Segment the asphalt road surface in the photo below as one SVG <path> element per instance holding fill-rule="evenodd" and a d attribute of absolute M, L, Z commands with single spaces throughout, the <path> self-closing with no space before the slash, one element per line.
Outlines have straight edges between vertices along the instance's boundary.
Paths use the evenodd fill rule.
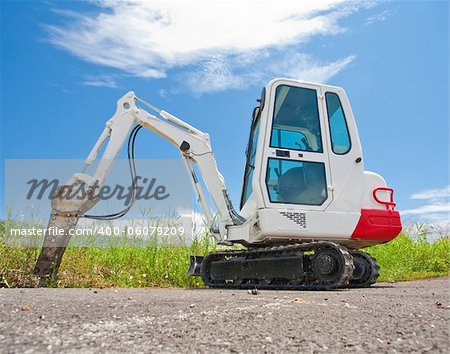
<path fill-rule="evenodd" d="M 450 323 L 449 278 L 391 284 L 381 283 L 371 288 L 322 292 L 262 291 L 255 295 L 242 290 L 182 289 L 0 289 L 0 353 L 71 352 L 95 353 L 102 352 L 210 353 L 349 352 L 446 352 L 450 349 L 449 334 Z"/>

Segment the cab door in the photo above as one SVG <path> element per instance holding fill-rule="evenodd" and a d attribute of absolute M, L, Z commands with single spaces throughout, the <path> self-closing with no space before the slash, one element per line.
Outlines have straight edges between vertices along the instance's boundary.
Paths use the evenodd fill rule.
<path fill-rule="evenodd" d="M 305 210 L 325 210 L 333 200 L 333 190 L 331 186 L 331 176 L 329 162 L 329 145 L 326 138 L 327 134 L 324 107 L 320 101 L 322 93 L 320 86 L 287 80 L 277 80 L 272 83 L 269 105 L 269 110 L 262 169 L 260 177 L 260 185 L 265 187 L 263 194 L 265 206 L 271 208 L 295 208 Z"/>
<path fill-rule="evenodd" d="M 356 125 L 348 98 L 345 92 L 342 88 L 330 86 L 321 86 L 321 102 L 325 120 L 324 125 L 327 139 L 329 142 L 328 153 L 329 165 L 332 172 L 330 185 L 332 186 L 334 199 L 327 211 L 359 213 L 361 208 L 361 197 L 364 191 L 364 168 L 362 156 L 362 150 Z"/>

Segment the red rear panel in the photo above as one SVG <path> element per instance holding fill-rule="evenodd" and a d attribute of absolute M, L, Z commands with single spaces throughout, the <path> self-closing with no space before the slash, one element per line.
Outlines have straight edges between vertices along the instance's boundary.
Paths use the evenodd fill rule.
<path fill-rule="evenodd" d="M 361 209 L 361 216 L 357 225 L 351 237 L 353 239 L 369 240 L 381 242 L 386 242 L 391 240 L 398 236 L 402 229 L 400 215 L 398 211 L 390 210 L 368 209 Z"/>

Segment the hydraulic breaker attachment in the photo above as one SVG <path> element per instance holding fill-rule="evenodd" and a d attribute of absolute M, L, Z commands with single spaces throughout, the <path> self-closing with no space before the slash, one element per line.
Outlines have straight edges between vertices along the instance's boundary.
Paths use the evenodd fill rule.
<path fill-rule="evenodd" d="M 84 174 L 76 174 L 65 185 L 58 187 L 55 194 L 52 199 L 52 210 L 45 236 L 43 247 L 36 264 L 33 273 L 40 278 L 39 285 L 41 287 L 46 285 L 49 279 L 55 276 L 59 269 L 63 255 L 72 235 L 80 216 L 93 207 L 99 200 L 97 196 L 90 192 L 86 193 L 81 197 L 76 195 L 81 191 L 81 187 L 88 191 L 95 185 L 94 180 L 91 176 Z"/>
<path fill-rule="evenodd" d="M 65 216 L 54 214 L 55 210 L 53 209 L 48 226 L 47 231 L 44 241 L 43 247 L 36 264 L 33 273 L 40 278 L 39 286 L 45 286 L 49 278 L 50 278 L 58 272 L 62 257 L 69 242 L 71 237 L 69 230 L 75 229 L 79 218 L 76 216 Z"/>

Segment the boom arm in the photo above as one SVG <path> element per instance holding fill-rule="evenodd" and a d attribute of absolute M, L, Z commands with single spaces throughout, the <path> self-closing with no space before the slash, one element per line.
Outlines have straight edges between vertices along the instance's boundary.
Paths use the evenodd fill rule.
<path fill-rule="evenodd" d="M 209 139 L 209 135 L 193 127 L 167 112 L 159 109 L 136 97 L 133 92 L 129 92 L 118 101 L 116 114 L 109 120 L 105 129 L 110 131 L 110 140 L 100 163 L 93 177 L 97 181 L 99 186 L 103 185 L 115 159 L 131 129 L 135 122 L 165 138 L 180 149 L 181 155 L 199 201 L 205 213 L 209 226 L 213 223 L 214 219 L 203 190 L 195 174 L 192 164 L 194 161 L 198 166 L 201 174 L 221 219 L 219 230 L 220 241 L 226 239 L 226 226 L 235 224 L 241 221 L 231 206 L 223 177 L 218 170 Z M 87 167 L 95 160 L 97 153 L 106 139 L 105 137 L 108 133 L 103 132 L 85 162 Z M 151 114 L 145 110 L 136 106 L 136 100 L 159 114 L 162 119 Z"/>
<path fill-rule="evenodd" d="M 214 219 L 210 208 L 208 204 L 201 186 L 195 174 L 192 164 L 193 161 L 198 165 L 200 172 L 220 217 L 218 233 L 220 242 L 226 240 L 226 227 L 230 225 L 235 225 L 242 224 L 244 221 L 235 211 L 230 201 L 223 177 L 218 170 L 216 162 L 212 150 L 208 133 L 204 133 L 184 122 L 167 112 L 156 108 L 150 105 L 144 101 L 134 96 L 135 99 L 159 113 L 164 120 L 157 117 L 135 106 L 133 108 L 133 114 L 139 124 L 165 138 L 179 148 L 189 176 L 193 184 L 198 200 L 202 206 L 210 226 L 212 226 Z"/>
<path fill-rule="evenodd" d="M 197 198 L 203 209 L 210 229 L 214 222 L 214 217 L 203 190 L 194 172 L 193 162 L 197 164 L 208 191 L 220 217 L 217 228 L 211 231 L 219 242 L 227 242 L 227 226 L 242 224 L 245 220 L 236 213 L 230 201 L 223 177 L 218 170 L 209 139 L 209 135 L 193 127 L 167 112 L 151 105 L 139 98 L 133 92 L 129 92 L 118 100 L 116 112 L 106 124 L 105 128 L 85 161 L 85 166 L 82 173 L 75 174 L 63 187 L 72 186 L 82 183 L 90 187 L 102 187 L 125 141 L 136 123 L 154 132 L 168 140 L 180 149 L 181 156 L 196 193 Z M 52 213 L 48 226 L 65 229 L 64 235 L 55 237 L 46 235 L 43 248 L 33 273 L 44 278 L 56 273 L 59 267 L 63 253 L 70 239 L 67 230 L 75 228 L 79 219 L 98 202 L 98 198 L 73 198 L 69 200 L 56 198 L 52 200 Z M 109 137 L 107 145 L 93 176 L 86 174 L 86 170 L 95 160 L 100 149 Z M 137 106 L 136 101 L 158 113 L 158 117 Z"/>

